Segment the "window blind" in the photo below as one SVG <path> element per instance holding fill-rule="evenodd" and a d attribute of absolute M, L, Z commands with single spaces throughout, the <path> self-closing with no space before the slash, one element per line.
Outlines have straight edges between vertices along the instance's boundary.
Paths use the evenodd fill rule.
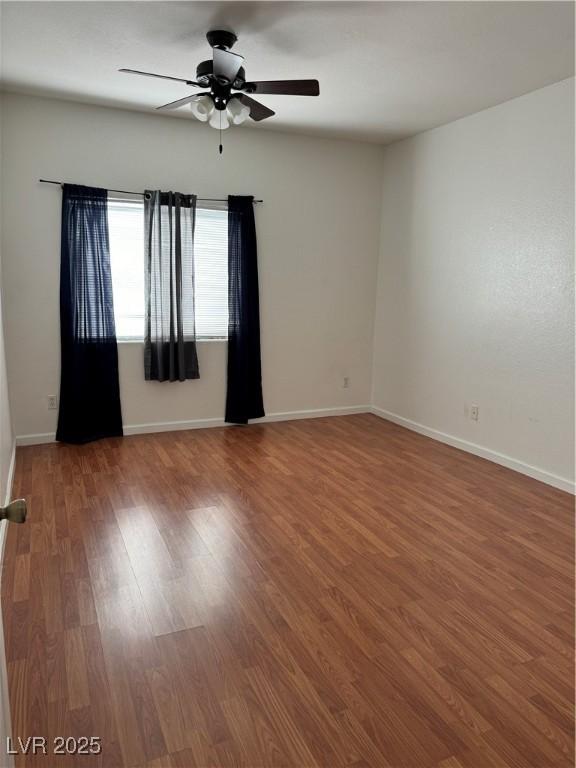
<path fill-rule="evenodd" d="M 196 302 L 195 310 L 196 318 L 196 332 L 198 338 L 226 338 L 228 331 L 228 215 L 227 210 L 197 208 L 195 234 L 195 268 Z"/>
<path fill-rule="evenodd" d="M 113 292 L 114 311 L 117 340 L 144 339 L 144 303 L 145 299 L 144 276 L 144 211 L 142 202 L 122 201 L 108 199 L 108 213 L 110 252 Z"/>

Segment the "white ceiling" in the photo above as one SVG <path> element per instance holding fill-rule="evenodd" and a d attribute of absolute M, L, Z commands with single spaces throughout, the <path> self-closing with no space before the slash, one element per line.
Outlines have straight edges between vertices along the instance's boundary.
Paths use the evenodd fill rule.
<path fill-rule="evenodd" d="M 574 75 L 574 4 L 569 2 L 461 2 L 2 2 L 2 87 L 7 90 L 44 94 L 69 99 L 146 111 L 192 92 L 183 84 L 119 74 L 117 68 L 127 67 L 194 79 L 196 63 L 211 56 L 204 34 L 211 28 L 232 28 L 240 39 L 233 50 L 245 56 L 248 79 L 291 79 L 317 77 L 322 92 L 319 98 L 267 96 L 259 97 L 278 114 L 250 130 L 275 129 L 327 134 L 385 143 L 430 128 Z M 189 110 L 184 108 L 168 115 L 193 119 Z"/>

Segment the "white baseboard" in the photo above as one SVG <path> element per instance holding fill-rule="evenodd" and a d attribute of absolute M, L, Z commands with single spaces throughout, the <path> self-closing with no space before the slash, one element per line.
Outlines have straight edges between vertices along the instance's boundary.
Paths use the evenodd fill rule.
<path fill-rule="evenodd" d="M 179 421 L 157 422 L 128 425 L 123 426 L 125 436 L 140 434 L 154 433 L 209 428 L 226 426 L 223 420 L 216 418 L 208 418 L 210 419 L 184 420 Z"/>
<path fill-rule="evenodd" d="M 37 445 L 55 442 L 55 432 L 49 433 L 28 434 L 16 436 L 16 446 L 24 446 Z"/>
<path fill-rule="evenodd" d="M 304 410 L 300 411 L 278 412 L 270 414 L 261 419 L 254 420 L 254 423 L 262 423 L 327 417 L 352 415 L 362 413 L 370 413 L 371 409 L 370 405 L 358 405 L 360 406 L 338 407 Z"/>
<path fill-rule="evenodd" d="M 572 494 L 576 492 L 574 482 L 495 451 L 426 426 L 385 410 L 372 406 L 370 410 L 374 415 L 426 436 L 488 460 Z"/>
<path fill-rule="evenodd" d="M 231 426 L 221 418 L 209 418 L 207 419 L 184 420 L 124 425 L 124 432 L 125 436 L 140 434 L 187 430 Z M 366 405 L 339 407 L 272 413 L 260 419 L 253 420 L 250 424 L 266 423 L 271 422 L 349 415 L 370 412 L 370 406 Z M 18 446 L 36 445 L 55 442 L 55 432 L 21 435 L 17 436 L 16 441 Z"/>

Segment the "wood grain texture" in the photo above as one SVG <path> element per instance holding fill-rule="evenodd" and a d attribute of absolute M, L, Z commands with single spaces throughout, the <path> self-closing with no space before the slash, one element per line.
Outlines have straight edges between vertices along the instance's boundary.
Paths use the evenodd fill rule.
<path fill-rule="evenodd" d="M 30 510 L 27 525 L 10 527 L 1 584 L 14 736 L 100 736 L 104 752 L 98 756 L 18 756 L 17 765 L 181 768 L 242 766 L 246 768 L 368 768 L 550 768 L 573 765 L 573 499 L 562 492 L 369 415 L 137 436 L 78 447 L 55 445 L 18 448 L 14 495 L 27 497 Z"/>

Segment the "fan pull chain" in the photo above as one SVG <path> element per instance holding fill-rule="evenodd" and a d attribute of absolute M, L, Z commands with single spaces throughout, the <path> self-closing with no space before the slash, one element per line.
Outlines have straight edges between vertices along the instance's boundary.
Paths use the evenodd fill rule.
<path fill-rule="evenodd" d="M 222 111 L 220 111 L 219 116 L 219 131 L 220 135 L 219 154 L 221 155 L 223 151 L 222 138 Z"/>

